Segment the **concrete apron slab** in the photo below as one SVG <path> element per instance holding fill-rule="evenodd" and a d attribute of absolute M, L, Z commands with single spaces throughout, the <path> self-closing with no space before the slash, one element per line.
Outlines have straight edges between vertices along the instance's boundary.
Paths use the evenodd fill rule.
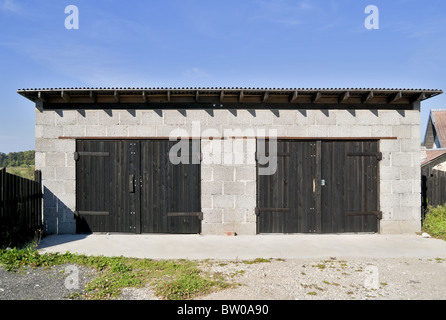
<path fill-rule="evenodd" d="M 363 257 L 374 258 L 425 257 L 439 257 L 446 258 L 446 241 L 430 238 L 423 238 L 417 235 L 346 234 L 318 235 L 263 235 L 230 237 L 226 236 L 176 235 L 162 235 L 93 234 L 89 235 L 53 235 L 43 238 L 38 247 L 39 252 L 57 252 L 62 253 L 69 252 L 89 255 L 118 256 L 157 259 L 225 259 L 234 260 L 238 259 L 275 258 L 292 259 L 342 257 L 359 258 Z"/>

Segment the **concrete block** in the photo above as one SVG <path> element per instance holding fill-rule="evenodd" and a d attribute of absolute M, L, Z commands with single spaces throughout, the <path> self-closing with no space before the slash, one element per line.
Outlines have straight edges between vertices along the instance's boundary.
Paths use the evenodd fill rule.
<path fill-rule="evenodd" d="M 186 114 L 186 117 L 184 118 L 186 126 L 195 125 L 199 125 L 200 127 L 205 126 L 206 126 L 208 117 L 211 116 L 204 110 L 199 109 L 201 110 L 185 110 Z"/>
<path fill-rule="evenodd" d="M 179 128 L 178 126 L 170 125 L 159 125 L 157 126 L 156 127 L 156 131 L 157 137 L 168 138 L 173 137 L 177 138 L 177 137 L 181 136 L 180 133 Z"/>
<path fill-rule="evenodd" d="M 201 182 L 201 186 L 202 194 L 204 195 L 208 195 L 223 194 L 223 182 L 221 181 L 214 181 L 204 180 Z"/>
<path fill-rule="evenodd" d="M 347 126 L 342 126 L 337 125 L 333 126 L 330 126 L 328 129 L 328 136 L 333 138 L 338 137 L 346 137 L 350 136 L 349 129 L 349 127 Z"/>
<path fill-rule="evenodd" d="M 235 230 L 236 234 L 241 236 L 244 235 L 256 235 L 256 223 L 250 223 L 246 222 L 248 223 L 238 223 L 236 226 Z"/>
<path fill-rule="evenodd" d="M 213 169 L 213 180 L 216 181 L 235 181 L 234 176 L 234 172 L 235 168 L 231 166 L 214 166 Z"/>
<path fill-rule="evenodd" d="M 227 110 L 218 110 L 214 109 L 211 114 L 207 117 L 207 120 L 206 127 L 211 128 L 216 128 L 217 126 L 230 124 L 229 123 L 229 116 L 230 112 Z"/>
<path fill-rule="evenodd" d="M 400 195 L 401 199 L 401 204 L 405 206 L 414 207 L 421 207 L 421 195 L 418 193 L 409 193 L 405 194 L 402 194 Z"/>
<path fill-rule="evenodd" d="M 156 131 L 156 127 L 154 126 L 144 125 L 142 126 L 136 126 L 136 136 L 139 137 L 156 137 L 157 132 Z"/>
<path fill-rule="evenodd" d="M 245 209 L 245 219 L 246 223 L 252 223 L 256 224 L 257 222 L 257 217 L 255 213 L 255 208 L 251 208 L 249 209 Z"/>
<path fill-rule="evenodd" d="M 60 234 L 75 234 L 76 232 L 76 222 L 74 221 L 70 221 L 72 222 L 66 222 L 60 223 L 59 221 L 57 233 Z"/>
<path fill-rule="evenodd" d="M 235 207 L 239 208 L 248 209 L 254 209 L 256 206 L 256 195 L 236 195 L 235 198 Z"/>
<path fill-rule="evenodd" d="M 398 169 L 394 167 L 390 166 L 386 166 L 380 165 L 380 176 L 381 180 L 388 180 L 386 181 L 393 180 L 400 180 L 400 173 Z"/>
<path fill-rule="evenodd" d="M 142 121 L 142 125 L 157 125 L 162 124 L 163 118 L 163 113 L 165 112 L 158 110 L 143 110 L 141 114 Z"/>
<path fill-rule="evenodd" d="M 212 166 L 209 166 L 201 165 L 201 178 L 203 181 L 208 180 L 213 180 L 213 171 Z"/>
<path fill-rule="evenodd" d="M 205 235 L 223 235 L 225 231 L 228 231 L 228 227 L 225 225 L 221 223 L 203 223 L 202 226 L 202 234 Z"/>
<path fill-rule="evenodd" d="M 336 125 L 336 117 L 337 111 L 331 110 L 315 110 L 314 113 L 315 125 Z"/>
<path fill-rule="evenodd" d="M 369 126 L 356 125 L 349 127 L 348 134 L 351 137 L 371 137 L 371 128 L 373 127 Z"/>
<path fill-rule="evenodd" d="M 67 180 L 65 181 L 64 182 L 64 193 L 67 194 L 75 194 L 76 192 L 76 180 Z"/>
<path fill-rule="evenodd" d="M 355 111 L 343 110 L 337 110 L 336 115 L 336 125 L 343 126 L 348 126 L 357 125 L 357 120 Z"/>
<path fill-rule="evenodd" d="M 63 136 L 66 137 L 82 137 L 86 136 L 85 131 L 85 126 L 72 125 L 68 125 L 63 127 Z"/>
<path fill-rule="evenodd" d="M 61 126 L 70 125 L 75 125 L 76 123 L 76 111 L 74 110 L 57 110 L 57 112 L 55 112 L 55 124 L 56 126 L 63 125 Z"/>
<path fill-rule="evenodd" d="M 57 218 L 55 217 L 51 217 L 46 216 L 46 212 L 44 215 L 43 225 L 44 233 L 49 234 L 57 234 Z"/>
<path fill-rule="evenodd" d="M 393 152 L 395 153 L 391 153 L 391 162 L 392 166 L 408 166 L 408 167 L 413 165 L 412 160 L 412 156 L 410 153 L 402 152 Z"/>
<path fill-rule="evenodd" d="M 402 207 L 395 207 L 393 211 L 392 221 L 393 220 L 414 220 L 413 217 L 413 212 L 412 207 L 404 206 Z"/>
<path fill-rule="evenodd" d="M 392 127 L 390 126 L 377 125 L 375 126 L 371 126 L 370 129 L 371 133 L 371 137 L 392 137 Z"/>
<path fill-rule="evenodd" d="M 399 207 L 400 205 L 400 195 L 396 194 L 397 195 L 391 194 L 381 194 L 380 199 L 380 205 L 383 207 L 388 207 L 392 208 Z"/>
<path fill-rule="evenodd" d="M 75 194 L 65 194 L 61 193 L 63 194 L 57 194 L 58 201 L 57 203 L 57 207 L 59 211 L 68 210 L 72 213 L 74 212 L 76 205 L 76 199 Z"/>
<path fill-rule="evenodd" d="M 55 167 L 55 179 L 58 180 L 74 180 L 75 178 L 75 173 L 76 171 L 74 167 Z"/>
<path fill-rule="evenodd" d="M 106 126 L 106 136 L 111 137 L 127 137 L 128 133 L 128 127 L 124 125 L 109 125 L 111 126 Z"/>
<path fill-rule="evenodd" d="M 223 211 L 223 223 L 233 223 L 235 226 L 236 224 L 244 222 L 244 212 L 238 208 L 224 208 Z"/>
<path fill-rule="evenodd" d="M 379 119 L 379 123 L 382 125 L 386 125 L 397 126 L 401 124 L 401 115 L 395 110 L 380 110 L 378 111 Z"/>
<path fill-rule="evenodd" d="M 79 125 L 99 125 L 99 111 L 95 110 L 78 110 L 76 114 L 76 123 Z"/>
<path fill-rule="evenodd" d="M 229 195 L 240 195 L 245 193 L 245 184 L 244 182 L 236 181 L 237 182 L 231 181 L 227 181 L 223 182 L 223 188 L 224 194 Z"/>
<path fill-rule="evenodd" d="M 273 118 L 276 116 L 269 110 L 255 110 L 255 114 L 252 118 L 251 121 L 251 125 L 253 126 L 257 126 L 272 125 L 273 123 Z"/>
<path fill-rule="evenodd" d="M 142 123 L 141 111 L 139 111 L 131 109 L 132 110 L 122 110 L 118 112 L 119 114 L 119 124 L 122 125 L 128 125 L 126 126 L 135 125 L 141 125 Z"/>
<path fill-rule="evenodd" d="M 420 126 L 418 125 L 419 126 L 414 126 L 410 127 L 412 128 L 412 138 L 415 139 L 419 139 L 421 142 L 421 135 Z M 423 134 L 423 141 L 424 139 L 424 132 Z"/>
<path fill-rule="evenodd" d="M 245 184 L 245 194 L 248 195 L 256 195 L 257 193 L 257 182 L 255 181 L 246 181 Z"/>
<path fill-rule="evenodd" d="M 356 124 L 359 125 L 364 125 L 375 126 L 379 124 L 378 112 L 375 110 L 355 110 Z"/>
<path fill-rule="evenodd" d="M 298 138 L 305 137 L 309 136 L 308 131 L 308 127 L 306 126 L 300 125 L 288 126 L 290 125 L 278 128 L 278 136 L 282 136 L 283 135 L 287 137 L 296 137 Z M 284 128 L 285 134 L 282 134 L 280 133 Z"/>
<path fill-rule="evenodd" d="M 57 139 L 50 139 L 40 138 L 36 138 L 35 141 L 35 148 L 36 152 L 54 152 L 54 144 Z"/>
<path fill-rule="evenodd" d="M 99 125 L 105 126 L 110 125 L 118 125 L 120 122 L 119 111 L 110 109 L 106 109 L 108 110 L 99 110 L 98 113 L 99 121 Z"/>
<path fill-rule="evenodd" d="M 396 137 L 400 139 L 402 138 L 407 139 L 411 139 L 412 137 L 412 128 L 411 126 L 407 126 L 402 125 L 398 126 L 392 126 L 392 136 Z"/>
<path fill-rule="evenodd" d="M 42 167 L 38 168 L 36 165 L 36 170 L 41 170 L 42 175 L 42 179 L 49 180 L 54 180 L 56 177 L 55 168 L 51 166 L 52 167 Z"/>
<path fill-rule="evenodd" d="M 239 167 L 235 168 L 235 177 L 236 181 L 255 181 L 256 179 L 256 167 L 254 166 L 249 167 L 245 166 L 246 167 Z"/>
<path fill-rule="evenodd" d="M 35 124 L 38 125 L 54 126 L 55 124 L 55 112 L 53 111 L 40 111 L 36 109 L 35 112 Z"/>
<path fill-rule="evenodd" d="M 213 200 L 213 208 L 234 208 L 234 196 L 232 195 L 214 195 L 212 196 Z"/>
<path fill-rule="evenodd" d="M 399 167 L 400 178 L 398 179 L 405 180 L 412 180 L 419 181 L 421 178 L 421 168 L 418 166 L 410 166 L 406 167 Z"/>
<path fill-rule="evenodd" d="M 383 152 L 398 152 L 402 151 L 401 149 L 401 145 L 399 140 L 387 139 L 385 140 L 380 140 L 380 151 Z"/>
<path fill-rule="evenodd" d="M 421 222 L 419 221 L 415 221 L 409 220 L 411 221 L 391 220 L 387 221 L 381 220 L 380 225 L 380 233 L 383 234 L 413 234 L 417 233 L 421 231 Z"/>
<path fill-rule="evenodd" d="M 51 198 L 53 202 L 56 198 L 53 197 L 58 197 L 62 192 L 64 189 L 64 181 L 60 180 L 46 180 L 43 182 L 44 188 L 45 200 L 49 201 Z M 44 202 L 45 206 L 47 206 L 49 202 Z M 50 198 L 46 197 L 50 195 Z"/>
<path fill-rule="evenodd" d="M 254 116 L 247 110 L 239 110 L 231 109 L 233 110 L 229 110 L 228 117 L 228 122 L 229 126 L 236 127 L 247 126 L 249 127 Z"/>
<path fill-rule="evenodd" d="M 169 125 L 181 126 L 185 124 L 186 122 L 186 117 L 177 110 L 164 110 L 163 112 L 164 124 Z"/>
<path fill-rule="evenodd" d="M 391 166 L 391 153 L 389 152 L 382 152 L 382 160 L 380 161 L 380 165 L 383 166 Z"/>
<path fill-rule="evenodd" d="M 35 154 L 35 166 L 36 170 L 45 166 L 45 155 L 46 153 L 36 151 Z"/>
<path fill-rule="evenodd" d="M 277 114 L 273 114 L 272 121 L 273 126 L 278 126 L 289 125 L 293 126 L 296 125 L 296 111 L 294 110 L 277 110 Z"/>
<path fill-rule="evenodd" d="M 411 194 L 413 191 L 413 181 L 411 180 L 394 180 L 396 181 L 392 181 L 392 193 L 395 194 L 407 194 L 407 193 Z"/>
<path fill-rule="evenodd" d="M 73 139 L 58 139 L 54 141 L 54 150 L 55 152 L 66 153 L 74 153 L 76 150 L 76 141 Z"/>
<path fill-rule="evenodd" d="M 296 124 L 304 126 L 310 126 L 315 125 L 315 117 L 317 110 L 307 110 L 299 109 L 295 114 L 295 120 Z"/>
<path fill-rule="evenodd" d="M 401 147 L 401 151 L 406 152 L 420 152 L 421 150 L 420 140 L 418 139 L 400 139 Z"/>
<path fill-rule="evenodd" d="M 390 195 L 392 192 L 392 180 L 382 180 L 381 178 L 380 183 L 380 194 L 383 195 Z"/>
<path fill-rule="evenodd" d="M 46 153 L 45 158 L 45 166 L 48 167 L 63 167 L 67 164 L 66 163 L 65 153 Z"/>
<path fill-rule="evenodd" d="M 225 209 L 204 209 L 203 212 L 203 224 L 214 223 L 223 223 L 223 210 Z"/>
<path fill-rule="evenodd" d="M 208 210 L 213 208 L 213 199 L 211 195 L 202 194 L 201 197 L 201 204 L 202 210 Z"/>
<path fill-rule="evenodd" d="M 309 137 L 314 137 L 318 138 L 329 137 L 329 131 L 332 126 L 324 125 L 315 125 L 311 126 L 308 126 L 307 131 L 308 129 L 307 133 Z"/>
<path fill-rule="evenodd" d="M 86 136 L 91 137 L 104 137 L 107 135 L 107 131 L 106 126 L 100 125 L 96 125 L 98 126 L 85 126 L 85 128 Z"/>
<path fill-rule="evenodd" d="M 416 110 L 405 110 L 407 111 L 403 111 L 405 116 L 401 117 L 401 124 L 406 125 L 415 125 L 419 127 L 420 123 L 420 111 Z"/>
<path fill-rule="evenodd" d="M 46 126 L 36 125 L 36 137 L 39 137 L 49 139 L 56 139 L 63 135 L 63 127 L 61 126 Z"/>

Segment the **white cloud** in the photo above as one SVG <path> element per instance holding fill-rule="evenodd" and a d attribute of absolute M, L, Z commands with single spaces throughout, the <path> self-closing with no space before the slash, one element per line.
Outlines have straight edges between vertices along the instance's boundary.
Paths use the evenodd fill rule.
<path fill-rule="evenodd" d="M 21 11 L 21 8 L 15 1 L 11 0 L 0 0 L 0 9 L 1 11 L 5 11 L 17 13 Z"/>

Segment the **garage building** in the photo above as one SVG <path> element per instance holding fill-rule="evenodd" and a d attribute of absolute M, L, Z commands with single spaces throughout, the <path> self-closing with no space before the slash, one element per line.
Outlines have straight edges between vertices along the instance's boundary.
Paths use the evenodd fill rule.
<path fill-rule="evenodd" d="M 403 89 L 177 88 L 52 88 L 48 89 L 22 89 L 17 92 L 35 103 L 36 121 L 36 169 L 41 170 L 44 189 L 43 218 L 46 233 L 118 232 L 123 233 L 200 233 L 206 235 L 222 235 L 229 232 L 244 235 L 271 233 L 335 233 L 356 232 L 411 233 L 421 231 L 420 106 L 422 101 L 440 94 L 442 90 Z"/>

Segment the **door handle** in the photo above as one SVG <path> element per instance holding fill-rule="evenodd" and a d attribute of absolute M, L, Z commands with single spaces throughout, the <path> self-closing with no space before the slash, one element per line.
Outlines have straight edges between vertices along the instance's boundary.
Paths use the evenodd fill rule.
<path fill-rule="evenodd" d="M 129 180 L 129 191 L 130 193 L 134 193 L 135 191 L 135 183 L 133 182 L 135 182 L 134 178 L 135 180 L 135 175 L 131 174 L 130 173 Z"/>

